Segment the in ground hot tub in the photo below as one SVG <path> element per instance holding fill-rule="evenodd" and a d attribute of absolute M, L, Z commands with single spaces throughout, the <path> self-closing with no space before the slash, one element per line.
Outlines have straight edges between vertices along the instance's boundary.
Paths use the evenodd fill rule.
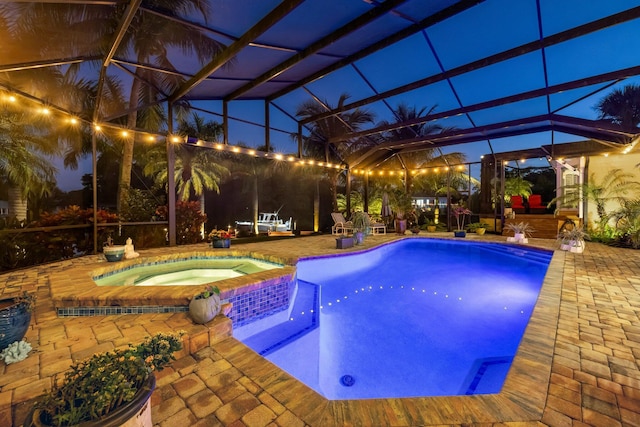
<path fill-rule="evenodd" d="M 98 286 L 176 286 L 199 285 L 251 274 L 274 269 L 283 268 L 284 265 L 249 257 L 210 257 L 209 256 L 155 261 L 132 265 L 104 273 L 93 277 L 93 279 Z"/>

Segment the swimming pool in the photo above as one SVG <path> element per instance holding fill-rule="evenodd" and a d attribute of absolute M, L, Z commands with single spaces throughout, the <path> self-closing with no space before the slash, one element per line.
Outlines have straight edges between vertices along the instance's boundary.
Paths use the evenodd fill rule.
<path fill-rule="evenodd" d="M 425 239 L 408 239 L 359 254 L 301 260 L 298 264 L 296 295 L 287 312 L 235 329 L 234 336 L 330 400 L 498 393 L 501 388 L 534 306 L 551 257 L 551 252 L 531 249 L 520 246 Z"/>
<path fill-rule="evenodd" d="M 283 267 L 283 265 L 248 257 L 193 257 L 181 259 L 172 259 L 132 265 L 93 277 L 94 282 L 99 286 L 172 286 L 199 285 Z"/>

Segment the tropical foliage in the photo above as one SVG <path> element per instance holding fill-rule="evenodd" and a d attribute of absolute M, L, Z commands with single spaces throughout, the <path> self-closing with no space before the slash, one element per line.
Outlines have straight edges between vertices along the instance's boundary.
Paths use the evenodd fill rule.
<path fill-rule="evenodd" d="M 309 123 L 309 133 L 303 139 L 304 152 L 308 156 L 315 158 L 321 158 L 328 162 L 335 163 L 345 163 L 350 158 L 367 148 L 372 146 L 371 140 L 367 138 L 357 138 L 330 145 L 329 140 L 333 137 L 338 137 L 350 131 L 359 131 L 365 124 L 374 122 L 374 114 L 364 109 L 357 108 L 350 111 L 337 114 Z M 302 120 L 324 113 L 335 108 L 341 108 L 349 98 L 349 94 L 341 94 L 336 106 L 332 106 L 328 101 L 308 101 L 299 106 L 295 115 Z M 338 180 L 342 173 L 339 169 L 326 169 L 324 172 L 329 183 L 333 197 L 333 211 L 338 210 L 337 197 L 337 190 Z"/>
<path fill-rule="evenodd" d="M 196 201 L 188 202 L 180 201 L 176 203 L 176 232 L 177 244 L 189 244 L 201 242 L 203 239 L 201 232 L 202 226 L 206 221 L 207 217 L 201 212 L 200 203 Z M 168 218 L 168 206 L 160 206 L 156 212 L 160 220 L 166 221 Z"/>
<path fill-rule="evenodd" d="M 185 332 L 157 333 L 138 345 L 131 345 L 127 348 L 96 354 L 87 359 L 72 365 L 62 381 L 54 384 L 52 389 L 39 399 L 35 405 L 42 417 L 38 421 L 45 422 L 52 426 L 62 426 L 77 425 L 89 421 L 96 421 L 134 399 L 137 392 L 143 387 L 149 376 L 154 375 L 154 371 L 161 371 L 176 359 L 174 353 L 182 349 L 181 337 Z"/>
<path fill-rule="evenodd" d="M 62 210 L 52 213 L 43 213 L 39 221 L 34 222 L 27 227 L 14 219 L 5 219 L 0 224 L 0 271 L 44 263 L 86 254 L 93 250 L 93 241 L 92 234 L 87 232 L 93 221 L 93 209 L 82 209 L 77 206 L 70 206 Z M 99 223 L 117 222 L 117 215 L 100 209 L 97 214 Z M 98 232 L 100 242 L 104 241 L 109 233 L 115 233 L 117 227 L 99 227 Z M 31 231 L 30 229 L 40 227 L 55 227 L 64 225 L 70 226 L 77 225 L 86 225 L 85 228 L 56 229 Z"/>
<path fill-rule="evenodd" d="M 630 128 L 637 127 L 640 123 L 640 85 L 630 84 L 620 89 L 616 89 L 603 98 L 596 104 L 595 108 L 598 113 L 600 119 L 608 120 L 614 123 Z"/>

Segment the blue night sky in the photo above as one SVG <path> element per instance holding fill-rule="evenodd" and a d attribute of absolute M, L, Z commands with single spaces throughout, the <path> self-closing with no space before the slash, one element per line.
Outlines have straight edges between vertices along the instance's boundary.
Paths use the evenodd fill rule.
<path fill-rule="evenodd" d="M 296 152 L 297 148 L 289 134 L 298 131 L 294 118 L 297 107 L 314 95 L 334 106 L 343 92 L 350 95 L 348 104 L 486 57 L 640 5 L 638 0 L 595 1 L 571 0 L 487 0 L 478 5 L 340 69 L 274 100 L 270 109 L 271 143 L 280 153 Z M 640 64 L 640 49 L 631 48 L 640 33 L 640 18 L 538 50 L 441 81 L 363 107 L 375 113 L 377 123 L 383 120 L 393 121 L 392 109 L 403 103 L 442 112 L 532 90 L 573 81 L 598 74 L 615 71 Z M 342 57 L 410 24 L 410 18 L 417 21 L 456 2 L 451 0 L 409 0 L 396 9 L 397 14 L 387 14 L 359 30 L 350 38 L 336 42 L 284 72 L 271 82 L 244 94 L 245 98 L 259 98 L 262 90 L 281 87 L 333 62 L 336 57 Z M 602 90 L 608 83 L 571 90 L 545 97 L 535 98 L 439 120 L 438 125 L 462 129 L 554 112 L 563 115 L 587 119 L 597 119 L 593 106 L 612 89 L 639 82 L 637 78 L 629 78 Z M 360 0 L 306 1 L 280 22 L 264 33 L 257 41 L 269 45 L 299 50 L 370 9 L 372 5 Z M 248 46 L 239 53 L 233 63 L 214 72 L 211 79 L 199 85 L 188 96 L 196 98 L 214 98 L 210 101 L 192 101 L 193 105 L 211 111 L 211 115 L 202 113 L 207 119 L 221 121 L 222 98 L 296 52 Z M 280 2 L 273 0 L 212 0 L 213 18 L 205 25 L 227 35 L 214 35 L 221 43 L 230 44 Z M 463 151 L 471 163 L 479 161 L 481 155 L 496 152 L 519 150 L 547 144 L 577 141 L 585 138 L 559 133 L 545 132 L 514 137 L 481 141 L 442 148 L 443 153 Z M 229 102 L 229 144 L 243 143 L 256 147 L 264 144 L 264 100 L 238 99 Z M 78 172 L 65 172 L 59 176 L 59 186 L 66 190 L 79 187 L 79 176 L 91 170 L 87 161 Z M 176 53 L 173 60 L 179 70 L 195 74 L 199 64 Z M 130 81 L 125 72 L 110 70 L 126 82 Z"/>

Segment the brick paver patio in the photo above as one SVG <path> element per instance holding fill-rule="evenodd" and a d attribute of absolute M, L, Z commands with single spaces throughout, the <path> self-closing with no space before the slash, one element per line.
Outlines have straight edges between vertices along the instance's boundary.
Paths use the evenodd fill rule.
<path fill-rule="evenodd" d="M 36 291 L 38 298 L 35 315 L 26 338 L 35 348 L 26 360 L 7 366 L 0 362 L 0 426 L 21 425 L 33 399 L 73 362 L 95 353 L 140 340 L 157 331 L 184 329 L 190 334 L 188 344 L 172 367 L 159 373 L 157 387 L 152 397 L 153 420 L 157 426 L 330 426 L 359 425 L 368 426 L 459 425 L 640 426 L 640 252 L 590 243 L 583 254 L 556 252 L 537 307 L 518 355 L 503 391 L 497 395 L 410 399 L 383 399 L 360 401 L 328 401 L 257 355 L 229 335 L 229 321 L 219 315 L 209 328 L 193 324 L 184 313 L 57 318 L 51 301 L 48 281 L 51 274 L 62 272 L 74 265 L 96 261 L 99 257 L 91 256 L 0 274 L 0 293 L 8 294 L 18 289 Z M 337 252 L 332 236 L 316 236 L 238 245 L 239 249 L 254 250 L 278 256 L 314 255 Z M 369 247 L 398 237 L 389 235 L 370 237 L 366 243 Z M 185 250 L 181 247 L 141 251 L 142 256 Z M 532 239 L 532 245 L 553 248 L 553 241 Z M 502 236 L 483 236 L 488 240 L 505 241 Z"/>

